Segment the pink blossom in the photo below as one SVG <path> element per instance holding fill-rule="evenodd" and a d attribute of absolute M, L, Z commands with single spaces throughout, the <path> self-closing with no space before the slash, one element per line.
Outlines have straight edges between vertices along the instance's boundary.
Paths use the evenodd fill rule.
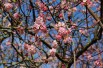
<path fill-rule="evenodd" d="M 58 31 L 61 36 L 62 36 L 68 33 L 68 32 L 64 27 L 60 27 Z"/>
<path fill-rule="evenodd" d="M 66 43 L 71 43 L 72 42 L 72 38 L 70 37 L 68 37 L 64 39 L 63 42 Z"/>
<path fill-rule="evenodd" d="M 46 25 L 42 25 L 40 28 L 42 32 L 45 32 L 43 33 L 47 32 L 47 30 Z"/>
<path fill-rule="evenodd" d="M 88 3 L 88 7 L 92 7 L 93 5 L 93 4 L 90 0 Z"/>
<path fill-rule="evenodd" d="M 63 14 L 61 12 L 59 15 L 59 18 L 62 18 L 63 16 Z"/>
<path fill-rule="evenodd" d="M 49 6 L 49 9 L 52 10 L 53 8 L 53 6 Z"/>
<path fill-rule="evenodd" d="M 47 11 L 48 10 L 47 6 L 44 6 L 46 5 L 42 3 L 38 3 L 38 4 L 42 11 Z"/>
<path fill-rule="evenodd" d="M 59 35 L 55 35 L 55 36 L 57 40 L 61 40 L 62 38 L 62 36 L 58 34 Z"/>
<path fill-rule="evenodd" d="M 90 8 L 91 6 L 92 8 L 93 4 L 91 0 L 83 0 L 83 2 L 81 4 L 82 6 L 87 4 Z"/>
<path fill-rule="evenodd" d="M 46 25 L 44 25 L 43 18 L 42 16 L 38 16 L 36 19 L 35 23 L 34 21 L 35 24 L 33 26 L 34 32 L 36 32 L 37 33 L 41 28 L 41 31 L 46 32 L 47 30 Z"/>
<path fill-rule="evenodd" d="M 62 64 L 62 68 L 66 68 L 66 65 L 64 64 Z"/>
<path fill-rule="evenodd" d="M 43 17 L 42 16 L 38 16 L 36 19 L 35 23 L 38 23 L 40 26 L 40 24 L 44 24 L 43 19 Z"/>
<path fill-rule="evenodd" d="M 8 11 L 13 8 L 13 5 L 10 3 L 5 3 L 4 5 L 7 11 L 8 9 Z"/>
<path fill-rule="evenodd" d="M 52 44 L 53 44 L 53 48 L 57 48 L 58 43 L 57 42 L 55 39 Z"/>
<path fill-rule="evenodd" d="M 63 6 L 66 2 L 66 0 L 62 0 L 61 3 Z"/>
<path fill-rule="evenodd" d="M 52 14 L 53 12 L 53 6 L 49 6 L 49 10 L 50 10 Z"/>
<path fill-rule="evenodd" d="M 39 32 L 39 29 L 36 29 L 34 26 L 33 29 L 36 34 L 37 33 Z"/>
<path fill-rule="evenodd" d="M 87 58 L 89 60 L 93 59 L 94 58 L 90 55 L 88 55 Z"/>
<path fill-rule="evenodd" d="M 38 35 L 35 35 L 34 39 L 35 37 L 35 45 L 40 46 L 42 46 L 42 43 L 39 38 Z"/>
<path fill-rule="evenodd" d="M 39 18 L 43 19 L 42 20 L 42 22 L 45 15 L 44 16 L 43 11 L 40 11 L 40 13 L 38 17 Z"/>
<path fill-rule="evenodd" d="M 75 6 L 73 9 L 74 12 L 78 10 L 77 9 Z"/>
<path fill-rule="evenodd" d="M 69 10 L 67 9 L 69 8 L 67 4 L 64 8 L 65 10 Z"/>
<path fill-rule="evenodd" d="M 84 6 L 85 4 L 85 2 L 81 2 L 81 5 Z"/>
<path fill-rule="evenodd" d="M 32 45 L 24 44 L 24 49 L 27 49 L 25 50 L 32 54 L 35 54 L 36 52 L 36 50 L 34 46 Z"/>
<path fill-rule="evenodd" d="M 2 18 L 2 14 L 0 14 L 0 18 Z"/>
<path fill-rule="evenodd" d="M 42 46 L 42 42 L 38 41 L 37 41 L 34 43 L 38 46 Z"/>
<path fill-rule="evenodd" d="M 54 48 L 50 49 L 50 53 L 53 52 L 57 53 L 56 52 L 56 50 L 57 49 Z"/>
<path fill-rule="evenodd" d="M 37 32 L 39 31 L 40 27 L 40 25 L 36 23 L 33 25 L 34 32 L 38 33 Z"/>
<path fill-rule="evenodd" d="M 64 28 L 66 26 L 64 22 L 58 22 L 58 23 L 54 25 L 54 27 L 57 31 L 59 29 L 57 28 L 63 27 Z"/>
<path fill-rule="evenodd" d="M 24 28 L 19 26 L 17 29 L 17 31 L 21 34 L 25 33 L 24 32 Z"/>
<path fill-rule="evenodd" d="M 54 27 L 57 31 L 58 29 L 58 24 L 55 24 Z"/>
<path fill-rule="evenodd" d="M 72 39 L 72 37 L 68 37 L 68 41 L 70 44 L 73 40 Z"/>
<path fill-rule="evenodd" d="M 13 17 L 16 19 L 18 19 L 20 16 L 18 12 L 17 12 L 13 14 Z"/>
<path fill-rule="evenodd" d="M 55 56 L 56 51 L 57 50 L 53 48 L 49 50 L 51 56 Z"/>
<path fill-rule="evenodd" d="M 53 40 L 53 45 L 58 45 L 58 44 L 56 40 Z"/>
<path fill-rule="evenodd" d="M 36 50 L 34 46 L 32 45 L 28 48 L 28 52 L 32 53 L 30 54 L 35 54 L 36 52 Z"/>
<path fill-rule="evenodd" d="M 94 65 L 99 66 L 101 65 L 100 60 L 96 60 L 94 63 Z"/>
<path fill-rule="evenodd" d="M 63 22 L 58 22 L 58 27 L 65 27 L 65 23 Z"/>
<path fill-rule="evenodd" d="M 52 18 L 53 17 L 48 16 L 47 19 L 48 20 L 50 21 Z"/>
<path fill-rule="evenodd" d="M 40 25 L 36 23 L 35 23 L 33 27 L 33 28 L 38 29 L 40 28 Z"/>
<path fill-rule="evenodd" d="M 80 29 L 79 32 L 82 34 L 86 34 L 87 32 L 88 31 L 84 29 Z"/>
<path fill-rule="evenodd" d="M 47 11 L 48 9 L 45 5 L 43 8 L 43 11 Z"/>

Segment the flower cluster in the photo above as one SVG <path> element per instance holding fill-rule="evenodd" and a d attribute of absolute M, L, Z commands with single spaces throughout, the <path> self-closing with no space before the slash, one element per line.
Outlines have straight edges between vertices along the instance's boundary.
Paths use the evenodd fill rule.
<path fill-rule="evenodd" d="M 100 60 L 96 60 L 94 63 L 94 65 L 101 67 L 102 67 L 102 62 Z"/>
<path fill-rule="evenodd" d="M 57 30 L 58 34 L 56 35 L 55 36 L 57 40 L 59 40 L 63 39 L 64 43 L 67 43 L 72 42 L 72 37 L 69 36 L 72 30 L 70 29 L 72 28 L 66 28 L 66 25 L 62 22 L 58 22 L 58 24 L 56 24 L 54 28 Z"/>
<path fill-rule="evenodd" d="M 31 54 L 35 54 L 36 52 L 36 48 L 32 45 L 24 44 L 24 49 L 28 51 L 26 52 L 29 52 Z"/>
<path fill-rule="evenodd" d="M 45 33 L 47 32 L 47 29 L 45 24 L 43 20 L 43 17 L 41 16 L 37 16 L 39 17 L 35 19 L 37 20 L 34 22 L 33 28 L 35 33 L 39 33 L 37 32 L 41 31 Z"/>
<path fill-rule="evenodd" d="M 48 10 L 48 9 L 45 4 L 44 4 L 39 1 L 36 2 L 36 3 L 40 8 L 40 10 L 44 11 L 44 12 Z"/>

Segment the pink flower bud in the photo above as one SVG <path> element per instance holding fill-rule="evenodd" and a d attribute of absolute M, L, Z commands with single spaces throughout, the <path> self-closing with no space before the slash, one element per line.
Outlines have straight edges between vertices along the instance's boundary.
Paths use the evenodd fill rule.
<path fill-rule="evenodd" d="M 26 51 L 29 47 L 29 45 L 28 44 L 24 44 L 24 49 L 26 49 Z"/>
<path fill-rule="evenodd" d="M 43 33 L 47 32 L 47 29 L 45 25 L 42 25 L 40 28 L 42 32 L 45 32 Z"/>
<path fill-rule="evenodd" d="M 87 58 L 89 60 L 93 59 L 94 58 L 90 55 L 88 55 Z"/>
<path fill-rule="evenodd" d="M 13 14 L 13 17 L 16 19 L 18 19 L 20 16 L 18 12 L 17 12 Z"/>
<path fill-rule="evenodd" d="M 51 21 L 52 17 L 49 16 L 48 15 L 47 20 Z"/>
<path fill-rule="evenodd" d="M 60 27 L 58 31 L 61 36 L 62 36 L 68 33 L 69 32 L 65 29 L 67 28 L 61 27 Z"/>
<path fill-rule="evenodd" d="M 10 3 L 5 3 L 4 5 L 7 11 L 8 9 L 8 11 L 13 8 L 13 5 Z"/>
<path fill-rule="evenodd" d="M 58 34 L 58 35 L 55 36 L 57 40 L 61 40 L 62 38 L 62 36 Z"/>
<path fill-rule="evenodd" d="M 2 18 L 2 14 L 0 14 L 0 18 Z"/>
<path fill-rule="evenodd" d="M 62 18 L 63 16 L 63 14 L 61 12 L 59 15 L 59 18 Z"/>
<path fill-rule="evenodd" d="M 66 43 L 71 43 L 72 42 L 72 38 L 70 37 L 68 37 L 64 39 L 63 42 Z"/>
<path fill-rule="evenodd" d="M 47 11 L 49 9 L 45 6 L 44 5 L 43 11 Z"/>
<path fill-rule="evenodd" d="M 94 65 L 99 66 L 101 65 L 100 61 L 98 60 L 97 59 L 94 63 Z"/>

